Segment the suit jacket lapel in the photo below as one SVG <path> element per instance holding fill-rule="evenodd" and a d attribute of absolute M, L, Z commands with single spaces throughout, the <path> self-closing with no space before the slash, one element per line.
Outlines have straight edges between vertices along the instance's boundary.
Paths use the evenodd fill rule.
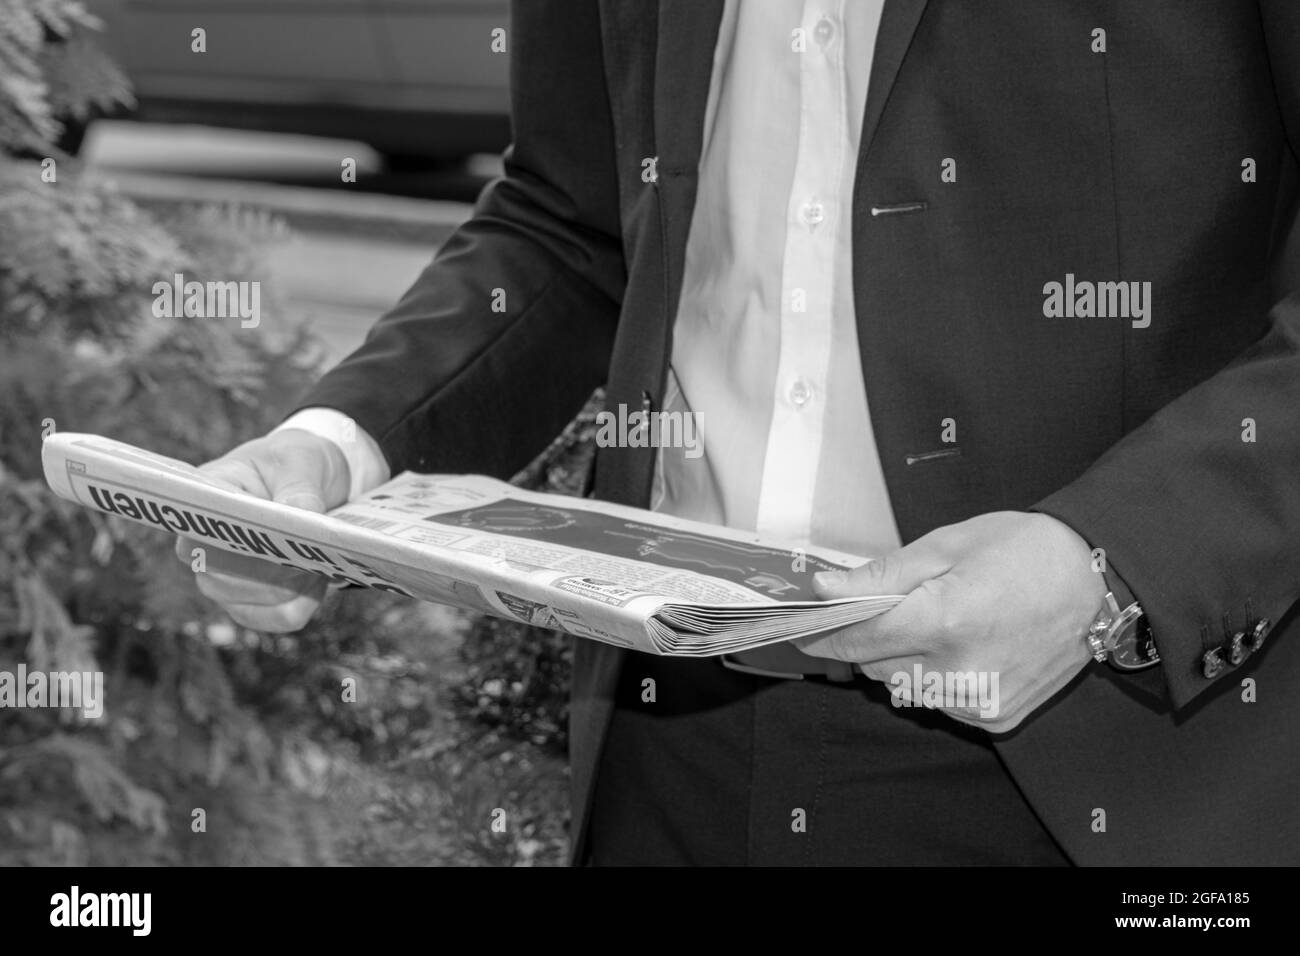
<path fill-rule="evenodd" d="M 657 168 L 660 177 L 668 315 L 675 314 L 689 226 L 694 203 L 706 108 L 715 48 L 725 0 L 660 0 L 656 27 L 653 120 Z M 865 154 L 873 138 L 906 53 L 926 7 L 928 0 L 886 0 L 876 43 L 862 129 L 861 151 Z"/>
<path fill-rule="evenodd" d="M 703 127 L 715 48 L 725 0 L 660 0 L 655 68 L 654 121 L 659 169 L 694 174 L 701 152 Z"/>
<path fill-rule="evenodd" d="M 725 0 L 659 0 L 655 60 L 654 120 L 660 169 L 693 172 L 700 156 L 703 125 L 715 46 Z M 867 98 L 862 140 L 864 147 L 870 143 L 907 50 L 927 4 L 927 0 L 886 0 L 878 33 Z"/>
<path fill-rule="evenodd" d="M 870 145 L 907 50 L 927 4 L 927 0 L 886 0 L 877 37 L 867 95 L 860 148 L 864 154 Z"/>
<path fill-rule="evenodd" d="M 653 57 L 653 145 L 647 144 L 657 158 L 658 229 L 651 220 L 645 225 L 658 233 L 648 247 L 657 247 L 663 275 L 631 276 L 641 293 L 634 298 L 635 314 L 624 316 L 661 337 L 662 347 L 641 352 L 650 365 L 660 359 L 660 368 L 629 372 L 632 383 L 648 383 L 657 372 L 662 383 L 671 351 L 671 326 L 680 292 L 687 236 L 694 203 L 713 58 L 724 0 L 660 0 L 655 21 L 640 22 L 644 6 L 609 1 L 602 15 L 621 56 L 626 58 L 631 83 L 642 75 L 648 57 Z M 573 861 L 583 862 L 587 836 L 587 818 L 594 792 L 595 773 L 614 704 L 614 693 L 625 652 L 616 647 L 577 639 L 570 716 Z M 644 506 L 649 503 L 636 492 L 648 488 L 654 457 L 646 450 L 636 456 L 620 449 L 621 454 L 607 456 L 598 473 L 604 497 Z M 637 129 L 637 116 L 627 116 L 623 130 Z M 636 401 L 638 395 L 611 396 L 610 401 Z M 636 109 L 635 104 L 622 104 L 624 109 Z M 633 155 L 638 168 L 643 157 Z M 663 396 L 653 395 L 657 405 Z"/>
<path fill-rule="evenodd" d="M 663 340 L 665 353 L 659 377 L 661 384 L 665 376 L 671 348 L 671 326 L 679 300 L 689 228 L 695 201 L 704 125 L 716 43 L 725 0 L 660 0 L 655 60 L 654 101 L 654 129 L 662 235 L 665 298 Z M 652 396 L 657 408 L 662 394 Z"/>

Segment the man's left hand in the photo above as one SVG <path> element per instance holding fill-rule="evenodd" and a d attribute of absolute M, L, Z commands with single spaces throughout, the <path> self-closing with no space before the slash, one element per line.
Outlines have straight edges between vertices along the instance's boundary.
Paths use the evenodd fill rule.
<path fill-rule="evenodd" d="M 895 685 L 896 698 L 911 681 L 918 663 L 923 675 L 936 674 L 946 688 L 955 688 L 950 675 L 983 677 L 995 691 L 993 706 L 975 701 L 974 686 L 960 699 L 945 699 L 940 708 L 956 719 L 1000 734 L 1012 729 L 1072 680 L 1091 659 L 1085 636 L 1103 602 L 1107 590 L 1102 574 L 1094 570 L 1091 548 L 1075 531 L 1055 518 L 1038 513 L 995 512 L 938 529 L 886 557 L 875 559 L 831 581 L 835 573 L 815 577 L 816 588 L 823 599 L 902 593 L 907 598 L 885 614 L 848 628 L 794 642 L 809 655 L 852 662 L 871 678 Z M 920 687 L 909 687 L 906 696 L 930 703 Z"/>

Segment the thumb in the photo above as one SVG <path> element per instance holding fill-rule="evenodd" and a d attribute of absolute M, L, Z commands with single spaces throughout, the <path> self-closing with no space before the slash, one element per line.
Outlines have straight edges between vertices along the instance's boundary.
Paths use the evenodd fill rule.
<path fill-rule="evenodd" d="M 278 503 L 318 513 L 325 513 L 326 507 L 321 479 L 317 475 L 291 470 L 278 470 L 269 476 L 268 487 L 271 493 L 272 500 Z"/>
<path fill-rule="evenodd" d="M 821 572 L 813 576 L 814 590 L 822 600 L 831 600 L 838 598 L 910 593 L 926 581 L 941 576 L 951 568 L 952 560 L 926 539 L 922 538 L 903 548 L 884 556 L 871 559 L 859 566 L 847 571 Z"/>
<path fill-rule="evenodd" d="M 198 470 L 210 479 L 236 487 L 247 493 L 286 505 L 318 513 L 346 500 L 347 464 L 341 452 L 327 440 L 294 430 L 284 430 L 246 443 L 220 458 L 201 466 Z M 331 501 L 331 487 L 338 486 L 334 491 Z M 337 462 L 331 456 L 331 450 L 337 457 Z"/>

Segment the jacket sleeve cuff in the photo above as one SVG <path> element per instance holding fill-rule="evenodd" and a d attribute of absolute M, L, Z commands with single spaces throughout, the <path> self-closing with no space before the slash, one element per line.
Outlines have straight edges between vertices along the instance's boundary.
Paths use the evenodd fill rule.
<path fill-rule="evenodd" d="M 1135 601 L 1142 605 L 1141 598 L 1117 570 L 1099 541 L 1093 540 L 1073 517 L 1055 508 L 1050 498 L 1029 509 L 1057 519 L 1068 525 L 1085 540 L 1096 556 L 1100 550 L 1100 572 L 1103 576 L 1108 591 L 1113 594 L 1119 607 L 1123 610 Z M 1107 671 L 1144 696 L 1147 703 L 1160 709 L 1169 709 L 1172 698 L 1162 665 L 1134 671 L 1123 671 L 1103 664 Z"/>
<path fill-rule="evenodd" d="M 1230 604 L 1226 587 L 1198 588 L 1192 583 L 1200 570 L 1188 554 L 1179 559 L 1177 548 L 1164 540 L 1157 516 L 1129 506 L 1107 494 L 1105 487 L 1086 476 L 1033 506 L 1032 510 L 1050 515 L 1070 526 L 1095 548 L 1103 548 L 1107 569 L 1139 601 L 1150 625 L 1161 660 L 1160 666 L 1125 674 L 1124 683 L 1153 693 L 1175 710 L 1182 709 L 1222 678 L 1231 678 L 1234 667 L 1211 667 L 1206 664 L 1206 653 L 1226 643 L 1220 621 L 1211 620 L 1210 608 Z M 1270 606 L 1273 602 L 1259 601 L 1253 607 L 1255 613 L 1274 620 L 1285 607 Z M 1248 601 L 1232 621 L 1246 626 L 1253 606 Z"/>

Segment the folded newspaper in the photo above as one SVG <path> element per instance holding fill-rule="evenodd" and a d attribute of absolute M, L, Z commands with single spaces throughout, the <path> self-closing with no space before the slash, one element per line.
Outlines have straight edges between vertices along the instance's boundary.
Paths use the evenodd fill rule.
<path fill-rule="evenodd" d="M 58 495 L 96 510 L 154 526 L 230 552 L 321 574 L 337 583 L 359 585 L 529 623 L 649 653 L 693 657 L 732 653 L 840 628 L 882 614 L 903 599 L 894 595 L 820 601 L 813 593 L 813 573 L 855 567 L 865 559 L 835 551 L 784 547 L 742 532 L 595 500 L 532 492 L 483 476 L 403 473 L 360 498 L 321 515 L 234 491 L 209 479 L 191 465 L 123 443 L 88 434 L 55 433 L 43 442 L 45 480 Z"/>

